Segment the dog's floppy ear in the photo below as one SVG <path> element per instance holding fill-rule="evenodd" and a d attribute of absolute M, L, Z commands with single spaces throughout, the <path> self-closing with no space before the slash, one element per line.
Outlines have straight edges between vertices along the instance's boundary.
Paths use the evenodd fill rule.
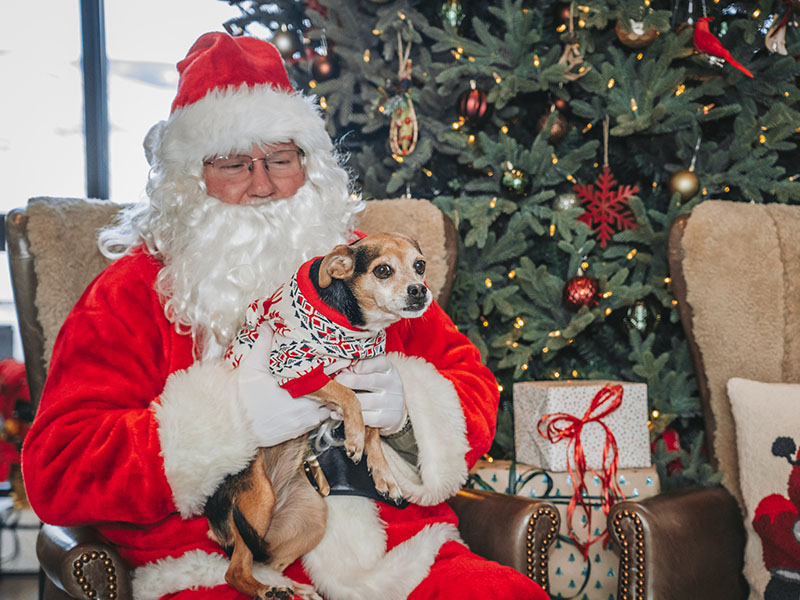
<path fill-rule="evenodd" d="M 333 279 L 346 279 L 352 276 L 354 271 L 355 265 L 352 248 L 346 245 L 337 245 L 332 251 L 323 258 L 319 271 L 319 287 L 324 288 L 329 286 Z"/>

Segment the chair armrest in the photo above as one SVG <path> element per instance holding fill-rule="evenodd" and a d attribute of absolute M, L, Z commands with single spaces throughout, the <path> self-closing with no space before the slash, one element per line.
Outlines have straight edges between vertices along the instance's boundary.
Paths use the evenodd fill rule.
<path fill-rule="evenodd" d="M 59 527 L 44 523 L 38 535 L 36 550 L 42 569 L 54 585 L 74 598 L 116 598 L 116 600 L 130 600 L 132 596 L 130 572 L 115 549 L 93 529 L 89 527 Z"/>
<path fill-rule="evenodd" d="M 533 579 L 546 591 L 548 587 L 548 562 L 549 550 L 556 538 L 560 525 L 560 516 L 555 506 L 549 502 L 481 490 L 463 490 L 447 502 L 459 517 L 459 533 L 470 549 L 478 555 L 511 567 Z"/>
<path fill-rule="evenodd" d="M 736 500 L 725 488 L 718 487 L 669 491 L 637 502 L 625 501 L 615 504 L 608 515 L 608 529 L 620 558 L 618 589 L 618 598 L 657 598 L 661 600 L 682 600 L 686 598 L 705 598 L 746 599 L 749 589 L 742 573 L 744 556 L 745 538 L 743 518 Z"/>

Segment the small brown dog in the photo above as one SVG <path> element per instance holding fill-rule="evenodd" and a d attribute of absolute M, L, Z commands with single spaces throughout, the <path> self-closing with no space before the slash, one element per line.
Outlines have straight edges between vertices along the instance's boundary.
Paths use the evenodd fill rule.
<path fill-rule="evenodd" d="M 365 427 L 358 398 L 352 390 L 327 377 L 320 383 L 321 364 L 315 363 L 309 349 L 334 352 L 322 361 L 327 366 L 346 357 L 349 361 L 383 353 L 384 328 L 401 319 L 421 316 L 431 303 L 431 296 L 423 281 L 426 265 L 418 244 L 405 235 L 382 233 L 368 236 L 350 244 L 337 246 L 327 255 L 304 265 L 285 291 L 283 287 L 265 303 L 276 332 L 270 359 L 270 369 L 294 396 L 311 396 L 339 411 L 344 423 L 346 452 L 354 462 L 359 462 L 365 452 L 376 491 L 396 501 L 403 499 L 382 451 L 379 430 Z M 312 486 L 303 468 L 308 448 L 308 434 L 273 447 L 260 449 L 254 461 L 240 473 L 227 477 L 206 503 L 205 512 L 210 524 L 210 535 L 232 556 L 225 580 L 238 591 L 255 598 L 287 597 L 319 598 L 307 585 L 291 589 L 287 586 L 262 584 L 253 575 L 253 561 L 263 562 L 278 573 L 318 544 L 324 533 L 328 511 L 321 495 Z M 311 300 L 325 304 L 346 319 L 352 332 L 358 332 L 361 340 L 341 342 L 331 331 L 339 331 L 312 304 Z M 273 308 L 284 301 L 289 302 L 294 314 L 310 311 L 314 325 L 310 327 L 308 319 L 301 327 L 294 327 Z M 296 283 L 302 271 L 313 285 L 313 293 L 301 294 Z M 286 377 L 278 363 L 289 362 L 289 370 L 296 378 Z M 299 331 L 316 338 L 291 338 Z M 308 384 L 318 388 L 309 392 Z"/>

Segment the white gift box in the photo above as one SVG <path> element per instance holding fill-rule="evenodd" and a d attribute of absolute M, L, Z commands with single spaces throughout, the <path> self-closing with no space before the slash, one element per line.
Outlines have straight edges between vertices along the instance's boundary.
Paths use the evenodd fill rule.
<path fill-rule="evenodd" d="M 616 440 L 618 455 L 618 469 L 651 467 L 651 455 L 648 422 L 647 385 L 641 383 L 582 380 L 567 381 L 543 381 L 514 383 L 513 393 L 516 461 L 558 472 L 567 472 L 568 451 L 571 455 L 570 439 L 562 439 L 555 443 L 540 434 L 538 426 L 543 417 L 557 413 L 566 413 L 583 420 L 597 393 L 608 385 L 622 385 L 622 399 L 619 408 L 600 419 L 610 430 Z M 606 439 L 606 430 L 600 422 L 589 420 L 582 427 L 580 438 L 588 468 L 598 471 L 603 468 L 602 460 Z M 541 431 L 547 431 L 544 424 Z"/>

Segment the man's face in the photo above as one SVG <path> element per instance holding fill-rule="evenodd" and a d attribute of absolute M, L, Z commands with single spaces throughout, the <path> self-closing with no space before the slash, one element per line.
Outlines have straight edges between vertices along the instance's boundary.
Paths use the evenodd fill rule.
<path fill-rule="evenodd" d="M 271 162 L 277 157 L 281 162 L 268 171 L 265 167 L 265 160 L 255 160 L 250 171 L 245 165 L 243 172 L 232 174 L 230 169 L 215 158 L 213 164 L 205 163 L 203 173 L 208 195 L 228 204 L 250 204 L 283 199 L 294 196 L 300 187 L 304 184 L 306 176 L 304 167 L 298 170 L 288 169 L 289 173 L 280 172 L 279 168 L 286 164 L 284 159 L 302 161 L 301 155 L 291 153 L 299 149 L 292 143 L 280 143 L 261 147 L 255 145 L 248 155 L 254 159 L 269 157 Z M 242 167 L 233 165 L 233 170 L 241 171 Z M 290 151 L 286 154 L 277 155 L 273 153 Z"/>

